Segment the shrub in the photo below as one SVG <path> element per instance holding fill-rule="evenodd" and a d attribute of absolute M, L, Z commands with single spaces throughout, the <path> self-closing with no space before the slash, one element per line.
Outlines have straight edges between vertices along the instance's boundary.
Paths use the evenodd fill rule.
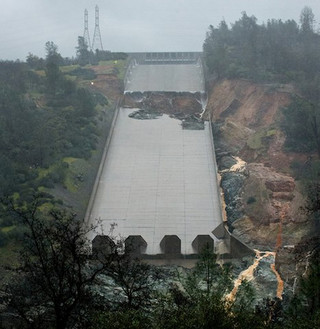
<path fill-rule="evenodd" d="M 256 198 L 252 196 L 250 196 L 247 200 L 247 204 L 251 204 L 256 202 Z"/>
<path fill-rule="evenodd" d="M 8 237 L 7 234 L 0 230 L 0 247 L 2 247 L 6 245 L 8 241 Z"/>

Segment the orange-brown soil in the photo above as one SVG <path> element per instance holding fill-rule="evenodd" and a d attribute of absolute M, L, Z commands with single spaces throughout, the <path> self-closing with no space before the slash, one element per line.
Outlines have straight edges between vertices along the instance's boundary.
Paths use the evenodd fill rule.
<path fill-rule="evenodd" d="M 234 233 L 242 238 L 253 246 L 269 246 L 271 250 L 277 243 L 280 217 L 283 225 L 282 229 L 284 237 L 282 241 L 286 244 L 296 244 L 306 232 L 307 227 L 305 215 L 301 213 L 300 207 L 303 203 L 304 199 L 299 190 L 299 185 L 294 181 L 291 165 L 293 161 L 305 162 L 308 155 L 285 152 L 284 146 L 285 137 L 280 128 L 281 108 L 290 104 L 291 96 L 294 91 L 293 87 L 289 85 L 256 84 L 245 80 L 222 80 L 215 83 L 212 87 L 204 117 L 219 124 L 219 147 L 230 155 L 239 157 L 247 163 L 246 170 L 246 176 L 240 197 L 242 202 L 242 210 L 243 216 L 234 223 Z M 303 224 L 305 229 L 300 229 Z M 251 198 L 252 202 L 247 202 Z"/>

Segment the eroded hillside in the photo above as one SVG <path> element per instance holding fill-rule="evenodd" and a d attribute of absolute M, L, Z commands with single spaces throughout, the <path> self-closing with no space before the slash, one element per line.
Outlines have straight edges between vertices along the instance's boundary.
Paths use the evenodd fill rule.
<path fill-rule="evenodd" d="M 307 156 L 302 154 L 288 153 L 284 150 L 285 137 L 280 128 L 281 109 L 289 104 L 294 90 L 290 85 L 260 85 L 244 80 L 223 80 L 216 83 L 212 86 L 205 117 L 213 120 L 217 159 L 221 176 L 221 183 L 224 193 L 229 227 L 236 236 L 253 247 L 272 249 L 286 245 L 294 245 L 306 234 L 309 227 L 306 216 L 301 210 L 304 200 L 299 187 L 299 182 L 295 181 L 290 165 L 297 160 L 306 162 Z"/>

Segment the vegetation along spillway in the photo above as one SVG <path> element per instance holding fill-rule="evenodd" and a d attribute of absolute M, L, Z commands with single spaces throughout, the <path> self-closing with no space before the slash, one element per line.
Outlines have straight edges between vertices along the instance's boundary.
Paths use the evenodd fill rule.
<path fill-rule="evenodd" d="M 50 41 L 45 44 L 45 59 L 29 53 L 25 61 L 0 61 L 0 252 L 1 288 L 0 315 L 3 328 L 254 328 L 318 328 L 320 324 L 319 235 L 319 113 L 320 39 L 312 9 L 306 6 L 301 12 L 300 21 L 271 19 L 262 24 L 244 12 L 232 25 L 223 20 L 218 26 L 209 26 L 203 46 L 203 52 L 120 53 L 103 50 L 100 36 L 98 51 L 93 51 L 85 37 L 79 37 L 74 59 L 62 57 L 56 44 Z M 98 191 L 105 186 L 107 196 Z"/>

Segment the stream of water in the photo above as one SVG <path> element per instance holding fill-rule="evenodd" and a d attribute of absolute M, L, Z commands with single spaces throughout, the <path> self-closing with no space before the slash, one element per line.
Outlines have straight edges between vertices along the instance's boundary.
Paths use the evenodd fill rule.
<path fill-rule="evenodd" d="M 233 301 L 236 297 L 236 295 L 240 286 L 244 280 L 249 281 L 254 280 L 255 276 L 255 271 L 259 265 L 262 259 L 272 257 L 274 262 L 270 265 L 271 270 L 275 275 L 278 283 L 277 287 L 276 296 L 281 299 L 284 289 L 284 283 L 279 273 L 276 269 L 275 264 L 276 251 L 267 251 L 263 251 L 255 250 L 256 255 L 253 264 L 239 274 L 238 278 L 235 280 L 233 289 L 226 297 L 227 300 Z M 246 166 L 246 162 L 238 157 L 233 157 L 236 162 L 231 168 L 223 171 L 224 172 L 240 172 L 244 170 Z M 280 218 L 279 229 L 276 242 L 276 250 L 282 245 L 282 220 L 285 215 L 287 208 L 286 207 L 281 211 Z"/>
<path fill-rule="evenodd" d="M 238 278 L 235 281 L 233 290 L 225 298 L 230 301 L 234 301 L 239 288 L 244 280 L 249 282 L 255 279 L 255 271 L 259 265 L 262 259 L 266 258 L 271 257 L 275 260 L 276 252 L 255 250 L 256 255 L 253 264 L 239 274 Z M 270 266 L 271 270 L 275 274 L 278 283 L 276 295 L 281 300 L 284 288 L 284 283 L 275 267 L 274 261 Z"/>

